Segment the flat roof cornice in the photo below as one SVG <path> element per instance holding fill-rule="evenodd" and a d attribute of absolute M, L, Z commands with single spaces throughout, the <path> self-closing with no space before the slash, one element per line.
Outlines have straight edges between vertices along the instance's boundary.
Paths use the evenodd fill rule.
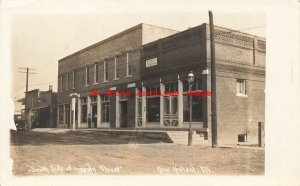
<path fill-rule="evenodd" d="M 66 59 L 78 54 L 79 54 L 92 48 L 102 44 L 110 41 L 123 35 L 133 31 L 139 28 L 142 28 L 143 23 L 141 23 L 137 25 L 123 31 L 114 35 L 103 40 L 101 40 L 101 41 L 89 46 L 78 51 L 65 57 L 58 60 L 59 63 Z"/>

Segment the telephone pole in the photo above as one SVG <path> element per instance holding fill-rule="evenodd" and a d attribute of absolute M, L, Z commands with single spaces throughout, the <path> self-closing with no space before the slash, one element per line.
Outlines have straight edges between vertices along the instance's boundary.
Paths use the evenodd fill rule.
<path fill-rule="evenodd" d="M 25 100 L 25 118 L 27 123 L 28 111 L 27 101 L 28 85 L 28 80 L 29 74 L 35 74 L 37 73 L 31 72 L 29 71 L 33 71 L 37 69 L 33 69 L 28 67 L 26 68 L 17 68 L 21 71 L 17 71 L 20 73 L 26 73 L 26 85 Z"/>
<path fill-rule="evenodd" d="M 216 96 L 217 98 L 216 85 L 216 76 L 215 57 L 215 46 L 214 33 L 214 29 L 213 16 L 212 11 L 209 11 L 209 15 L 210 35 L 210 40 L 211 60 L 211 89 L 212 93 L 211 100 L 211 116 L 212 116 L 211 120 L 212 124 L 211 122 L 212 147 L 214 148 L 217 147 L 218 143 L 217 138 L 217 101 Z"/>

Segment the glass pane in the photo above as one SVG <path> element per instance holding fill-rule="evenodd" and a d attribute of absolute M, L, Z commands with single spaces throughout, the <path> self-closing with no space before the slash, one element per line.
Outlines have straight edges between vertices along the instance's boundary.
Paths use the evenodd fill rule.
<path fill-rule="evenodd" d="M 189 120 L 189 100 L 188 98 L 190 97 L 186 96 L 183 96 L 183 120 L 184 122 L 188 122 Z"/>
<path fill-rule="evenodd" d="M 203 117 L 203 112 L 202 99 L 200 97 L 194 96 L 192 98 L 192 121 L 194 122 L 198 122 L 202 121 Z"/>
<path fill-rule="evenodd" d="M 169 115 L 170 113 L 170 106 L 169 108 L 170 102 L 170 97 L 164 97 L 164 105 L 163 103 L 164 107 L 164 115 Z"/>
<path fill-rule="evenodd" d="M 109 102 L 104 102 L 104 104 L 103 102 L 101 106 L 102 108 L 101 109 L 102 113 L 101 120 L 102 118 L 102 122 L 109 122 L 109 105 L 110 107 Z"/>
<path fill-rule="evenodd" d="M 82 105 L 81 108 L 81 122 L 87 122 L 87 105 Z"/>
<path fill-rule="evenodd" d="M 69 127 L 70 123 L 70 105 L 65 105 L 65 110 L 66 124 L 68 124 Z"/>
<path fill-rule="evenodd" d="M 178 115 L 177 104 L 178 98 L 176 97 L 171 97 L 172 101 L 171 108 L 171 114 L 176 115 Z"/>
<path fill-rule="evenodd" d="M 202 122 L 203 120 L 203 99 L 200 98 L 202 97 L 192 96 L 192 122 Z M 183 96 L 183 121 L 185 122 L 189 122 L 189 97 L 191 96 Z"/>
<path fill-rule="evenodd" d="M 59 123 L 62 124 L 63 122 L 63 106 L 59 106 Z"/>

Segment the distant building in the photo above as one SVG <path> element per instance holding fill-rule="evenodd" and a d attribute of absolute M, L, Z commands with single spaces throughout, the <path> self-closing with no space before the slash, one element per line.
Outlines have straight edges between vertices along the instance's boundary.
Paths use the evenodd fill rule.
<path fill-rule="evenodd" d="M 28 109 L 28 118 L 30 119 L 31 127 L 29 128 L 47 128 L 56 127 L 56 119 L 57 97 L 57 93 L 52 91 L 52 86 L 50 85 L 48 91 L 40 91 L 39 89 L 35 89 L 27 92 L 27 100 L 25 104 L 25 100 L 24 103 L 25 105 L 26 103 L 26 107 L 24 107 Z"/>
<path fill-rule="evenodd" d="M 75 93 L 81 94 L 76 103 L 76 127 L 81 128 L 93 127 L 102 128 L 119 128 L 173 130 L 184 130 L 188 128 L 189 115 L 187 74 L 192 70 L 195 75 L 195 81 L 192 90 L 200 92 L 211 90 L 209 25 L 205 24 L 180 32 L 144 24 L 136 26 L 100 42 L 77 52 L 60 60 L 58 66 L 58 108 L 57 127 L 72 127 L 71 101 L 70 94 Z M 240 142 L 257 143 L 258 122 L 264 122 L 265 80 L 265 39 L 263 38 L 220 27 L 215 27 L 215 41 L 217 77 L 217 98 L 218 134 L 219 144 L 234 144 Z M 193 128 L 204 135 L 207 140 L 211 140 L 211 96 L 192 96 L 192 118 Z M 133 95 L 110 96 L 105 94 L 106 90 L 117 91 L 130 91 Z M 139 95 L 138 92 L 177 92 L 177 95 Z M 91 90 L 98 90 L 100 95 L 91 95 Z M 88 125 L 88 115 L 92 118 L 92 125 Z"/>

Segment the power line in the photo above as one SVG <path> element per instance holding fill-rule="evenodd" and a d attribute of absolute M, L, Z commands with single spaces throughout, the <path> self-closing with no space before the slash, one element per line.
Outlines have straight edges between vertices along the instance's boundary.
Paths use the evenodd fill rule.
<path fill-rule="evenodd" d="M 28 114 L 27 101 L 28 85 L 28 78 L 29 74 L 37 74 L 35 73 L 29 72 L 36 69 L 28 68 L 30 67 L 24 68 L 19 68 L 21 67 L 17 68 L 22 71 L 19 71 L 17 72 L 22 73 L 26 73 L 26 85 L 25 100 L 25 117 L 26 119 Z M 26 70 L 26 72 L 23 71 L 22 70 Z M 26 122 L 27 124 L 27 121 Z"/>

